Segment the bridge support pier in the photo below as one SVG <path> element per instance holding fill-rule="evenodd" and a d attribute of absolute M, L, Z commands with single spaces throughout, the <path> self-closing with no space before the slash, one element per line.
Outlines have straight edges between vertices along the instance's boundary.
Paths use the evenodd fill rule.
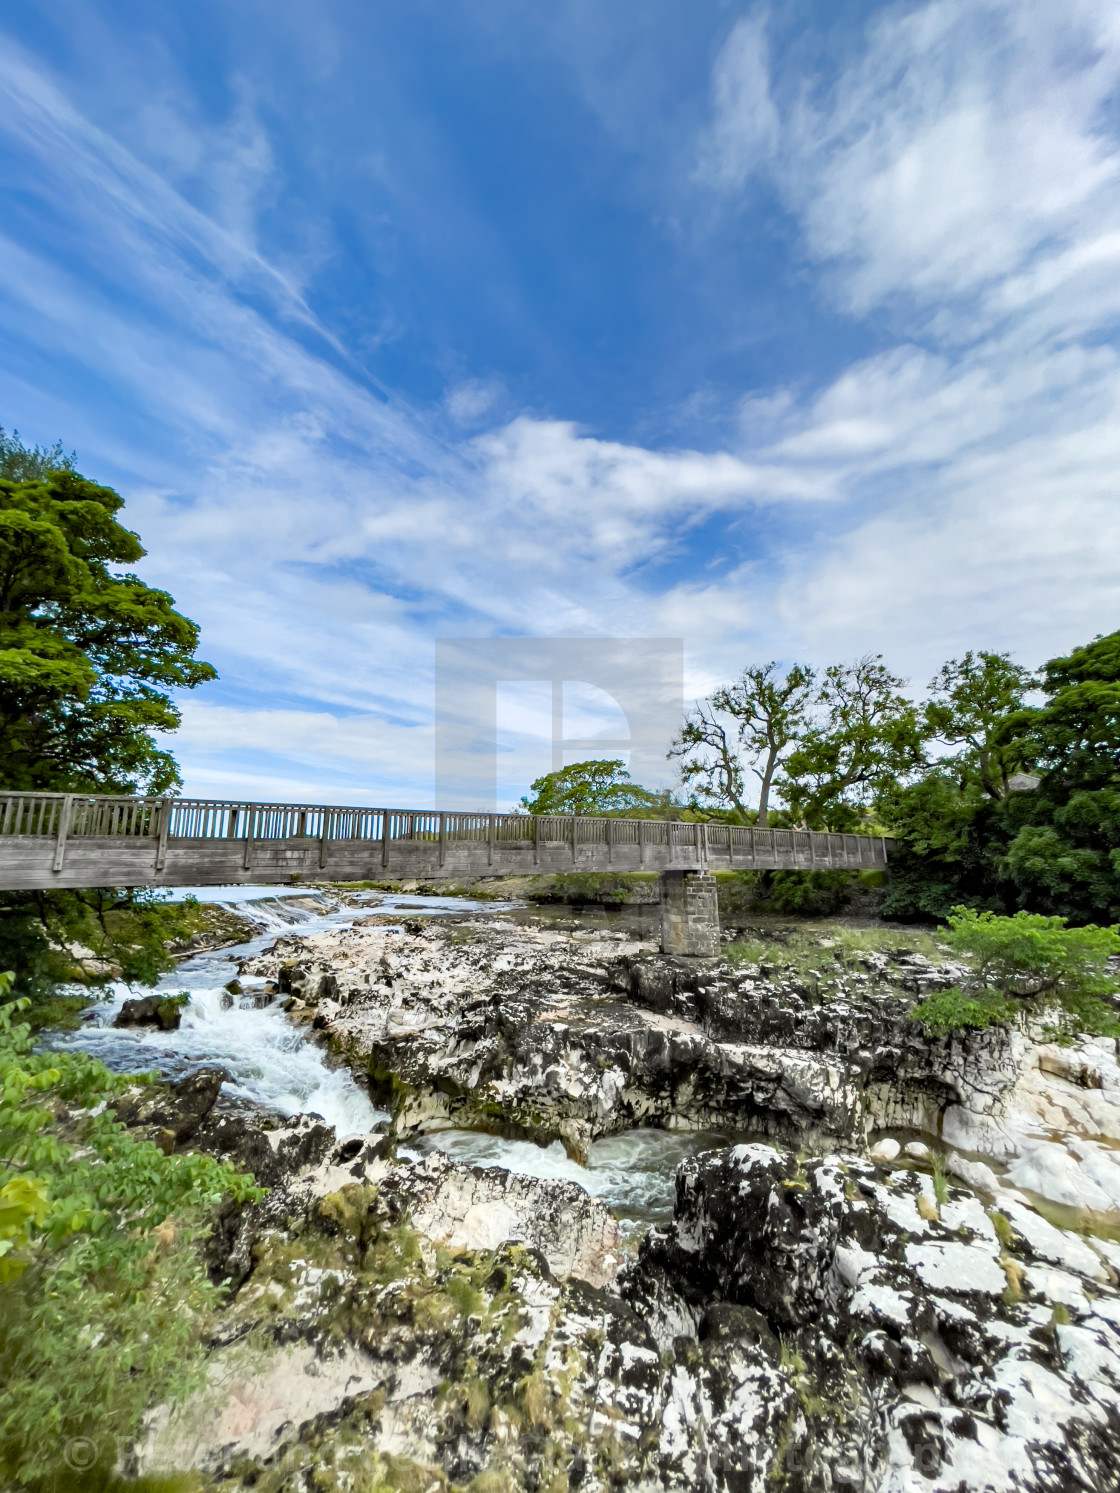
<path fill-rule="evenodd" d="M 713 957 L 719 953 L 720 937 L 716 883 L 712 875 L 704 870 L 668 870 L 661 873 L 659 879 L 661 902 L 661 949 L 663 953 L 688 956 Z"/>

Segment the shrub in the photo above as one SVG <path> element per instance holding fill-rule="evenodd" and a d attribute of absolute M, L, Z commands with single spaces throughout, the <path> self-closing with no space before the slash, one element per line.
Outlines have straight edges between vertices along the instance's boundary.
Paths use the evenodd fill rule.
<path fill-rule="evenodd" d="M 768 908 L 778 913 L 815 917 L 828 916 L 838 911 L 850 900 L 853 883 L 852 873 L 841 870 L 818 870 L 814 871 L 776 871 L 771 874 L 765 900 Z"/>
<path fill-rule="evenodd" d="M 149 1403 L 174 1397 L 198 1381 L 200 1329 L 215 1297 L 196 1250 L 210 1211 L 227 1192 L 240 1201 L 260 1196 L 251 1179 L 201 1154 L 166 1156 L 154 1143 L 131 1136 L 103 1104 L 130 1082 L 80 1052 L 33 1053 L 29 1024 L 15 1019 L 29 1004 L 23 1000 L 0 1006 L 0 1385 L 0 1482 L 45 1489 L 104 1486 L 122 1443 L 133 1436 Z M 90 1468 L 81 1481 L 67 1462 L 67 1449 L 80 1443 Z M 13 977 L 0 974 L 0 995 L 8 991 Z"/>
<path fill-rule="evenodd" d="M 1116 980 L 1107 968 L 1109 959 L 1120 954 L 1120 932 L 1115 928 L 1067 927 L 1065 918 L 1020 912 L 1010 917 L 959 907 L 949 916 L 944 938 L 951 949 L 972 959 L 970 974 L 960 985 L 928 997 L 911 1013 L 934 1031 L 943 1032 L 963 1027 L 981 1028 L 1012 1019 L 1021 1010 L 1056 1010 L 1063 1029 L 1120 1036 L 1120 1021 L 1100 997 L 1115 992 Z"/>

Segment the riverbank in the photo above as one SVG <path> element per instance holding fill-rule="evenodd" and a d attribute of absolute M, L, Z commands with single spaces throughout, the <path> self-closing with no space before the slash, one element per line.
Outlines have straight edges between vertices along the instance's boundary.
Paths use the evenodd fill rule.
<path fill-rule="evenodd" d="M 485 1493 L 567 1487 L 673 1489 L 1033 1489 L 1105 1487 L 1120 1446 L 1120 1166 L 1120 1078 L 1114 1042 L 1054 1046 L 1037 1031 L 1000 1029 L 933 1039 L 907 1016 L 914 1002 L 959 974 L 929 932 L 824 923 L 760 922 L 713 961 L 666 960 L 628 912 L 435 905 L 409 894 L 339 910 L 223 958 L 242 991 L 223 1011 L 218 983 L 213 1016 L 242 1021 L 263 1062 L 270 1026 L 385 1116 L 375 1128 L 222 1105 L 225 1080 L 182 1088 L 191 1109 L 181 1141 L 172 1110 L 158 1116 L 177 1144 L 227 1157 L 270 1189 L 262 1204 L 226 1209 L 210 1246 L 212 1269 L 231 1291 L 212 1333 L 206 1394 L 174 1413 L 159 1412 L 123 1465 L 150 1474 L 193 1469 L 200 1488 L 470 1489 Z"/>

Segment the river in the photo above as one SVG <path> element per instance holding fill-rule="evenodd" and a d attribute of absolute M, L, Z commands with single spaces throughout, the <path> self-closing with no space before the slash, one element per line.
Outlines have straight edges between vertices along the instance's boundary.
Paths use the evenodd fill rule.
<path fill-rule="evenodd" d="M 317 1113 L 341 1135 L 366 1132 L 389 1115 L 376 1108 L 345 1067 L 332 1065 L 327 1052 L 288 1019 L 277 1003 L 256 1008 L 252 993 L 265 982 L 242 977 L 245 996 L 231 998 L 224 988 L 236 975 L 239 962 L 265 950 L 281 933 L 303 935 L 349 926 L 366 912 L 421 910 L 428 915 L 506 911 L 514 905 L 435 896 L 371 894 L 345 907 L 321 893 L 280 894 L 275 887 L 188 888 L 182 891 L 251 919 L 260 931 L 245 944 L 187 958 L 160 981 L 154 994 L 189 994 L 179 1029 L 169 1032 L 111 1025 L 126 999 L 154 992 L 116 983 L 107 999 L 91 1007 L 90 1018 L 78 1031 L 58 1036 L 57 1045 L 79 1047 L 118 1072 L 153 1071 L 172 1080 L 204 1063 L 218 1063 L 231 1074 L 222 1097 L 282 1114 Z M 585 1167 L 570 1159 L 559 1142 L 546 1146 L 473 1132 L 455 1130 L 431 1133 L 400 1147 L 401 1155 L 415 1157 L 436 1149 L 470 1165 L 497 1166 L 535 1177 L 571 1179 L 602 1200 L 623 1220 L 658 1222 L 671 1216 L 676 1166 L 686 1155 L 733 1141 L 732 1135 L 640 1130 L 594 1142 Z"/>

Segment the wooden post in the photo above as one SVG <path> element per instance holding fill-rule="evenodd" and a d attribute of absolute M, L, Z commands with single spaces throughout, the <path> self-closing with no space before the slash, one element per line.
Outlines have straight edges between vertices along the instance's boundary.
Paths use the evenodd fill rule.
<path fill-rule="evenodd" d="M 382 830 L 382 867 L 386 868 L 389 862 L 390 828 L 391 812 L 386 808 L 382 812 L 383 817 Z"/>
<path fill-rule="evenodd" d="M 247 817 L 243 869 L 248 870 L 252 868 L 253 848 L 253 840 L 255 825 L 256 810 L 254 806 L 247 809 Z"/>
<path fill-rule="evenodd" d="M 446 812 L 440 812 L 439 817 L 439 866 L 443 866 L 445 858 L 446 830 Z"/>
<path fill-rule="evenodd" d="M 534 836 L 534 864 L 539 866 L 540 854 L 540 816 L 533 816 Z"/>
<path fill-rule="evenodd" d="M 572 859 L 574 865 L 577 859 L 577 846 L 578 826 L 579 820 L 578 816 L 572 816 L 572 822 L 571 839 Z"/>
<path fill-rule="evenodd" d="M 613 819 L 608 818 L 606 822 L 606 835 L 608 851 L 608 864 L 613 864 L 614 837 L 613 830 L 614 823 Z"/>
<path fill-rule="evenodd" d="M 327 842 L 329 834 L 329 822 L 330 816 L 328 811 L 324 809 L 321 814 L 318 861 L 320 870 L 325 868 L 327 856 Z"/>
<path fill-rule="evenodd" d="M 159 807 L 159 828 L 155 864 L 156 873 L 162 872 L 165 866 L 171 814 L 172 802 L 169 798 L 163 798 Z"/>
<path fill-rule="evenodd" d="M 638 820 L 639 865 L 644 867 L 645 861 L 645 832 L 646 820 Z"/>
<path fill-rule="evenodd" d="M 53 870 L 57 872 L 63 869 L 67 839 L 69 833 L 73 799 L 73 795 L 67 794 L 64 798 L 60 809 L 55 850 L 53 860 Z"/>
<path fill-rule="evenodd" d="M 487 846 L 488 851 L 487 862 L 488 866 L 493 864 L 493 856 L 495 836 L 495 814 L 488 814 Z"/>

